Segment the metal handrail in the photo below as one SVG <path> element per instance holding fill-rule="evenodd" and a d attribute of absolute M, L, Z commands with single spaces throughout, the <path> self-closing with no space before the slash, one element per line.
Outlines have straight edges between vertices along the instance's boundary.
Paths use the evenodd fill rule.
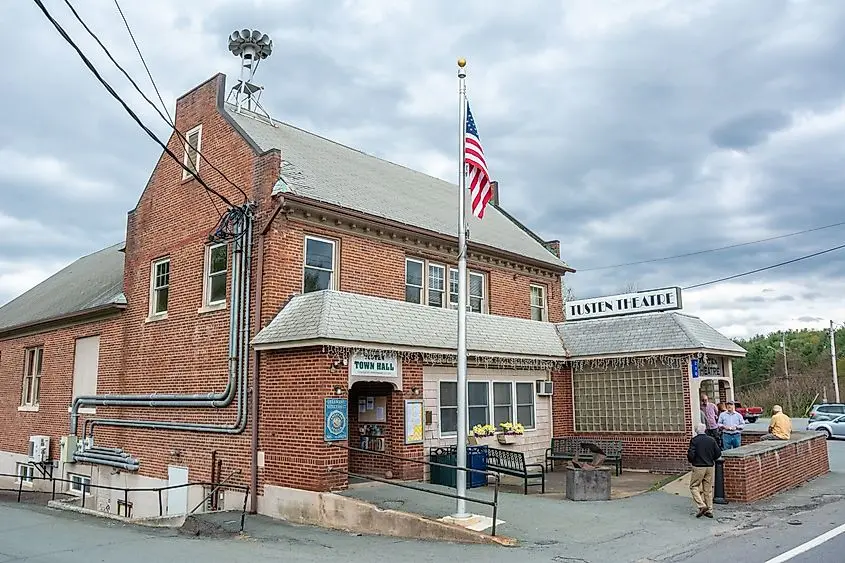
<path fill-rule="evenodd" d="M 497 519 L 500 476 L 495 472 L 454 465 L 447 464 L 394 455 L 388 453 L 362 449 L 331 442 L 331 446 L 345 450 L 379 456 L 400 461 L 407 461 L 418 464 L 459 470 L 467 472 L 483 474 L 489 477 L 494 477 L 494 497 L 492 502 L 482 499 L 427 489 L 376 477 L 352 473 L 329 466 L 328 471 L 344 474 L 357 478 L 370 480 L 408 489 L 485 505 L 492 507 L 492 523 L 491 536 L 496 536 L 496 523 Z"/>
<path fill-rule="evenodd" d="M 240 531 L 244 530 L 246 507 L 250 492 L 250 486 L 242 485 L 198 481 L 183 484 L 154 487 L 116 487 L 105 485 L 97 485 L 82 483 L 81 507 L 85 508 L 85 501 L 90 489 L 98 489 L 123 492 L 124 502 L 128 506 L 129 492 L 138 493 L 153 492 L 158 494 L 159 516 L 163 516 L 163 503 L 162 492 L 192 486 L 212 487 L 215 491 L 221 489 L 235 490 L 244 492 L 244 503 L 241 516 Z M 71 480 L 59 478 L 34 475 L 26 479 L 30 481 L 50 481 L 52 486 L 50 491 L 28 490 L 27 492 L 35 494 L 51 494 L 51 500 L 56 500 L 56 483 L 75 483 Z M 20 503 L 24 487 L 24 480 L 19 474 L 0 473 L 0 477 L 9 477 L 18 479 L 18 487 L 14 489 L 0 487 L 0 491 L 17 492 L 17 502 Z"/>

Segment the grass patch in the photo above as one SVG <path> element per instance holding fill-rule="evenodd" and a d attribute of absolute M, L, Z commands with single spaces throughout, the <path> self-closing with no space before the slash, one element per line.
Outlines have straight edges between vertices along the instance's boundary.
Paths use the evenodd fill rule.
<path fill-rule="evenodd" d="M 656 491 L 660 489 L 666 485 L 679 478 L 683 474 L 675 474 L 667 476 L 662 478 L 653 484 L 648 490 L 648 492 L 652 492 Z"/>

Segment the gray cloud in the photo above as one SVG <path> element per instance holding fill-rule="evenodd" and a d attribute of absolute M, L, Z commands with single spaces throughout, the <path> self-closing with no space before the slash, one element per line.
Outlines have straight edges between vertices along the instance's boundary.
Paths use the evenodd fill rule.
<path fill-rule="evenodd" d="M 845 5 L 834 2 L 795 3 L 782 0 L 747 5 L 726 0 L 628 3 L 612 9 L 595 2 L 554 3 L 534 0 L 519 5 L 435 2 L 417 5 L 359 2 L 329 7 L 300 0 L 264 2 L 150 0 L 124 8 L 172 112 L 175 97 L 221 70 L 236 80 L 237 62 L 226 50 L 226 37 L 233 29 L 255 25 L 272 35 L 276 52 L 260 67 L 257 80 L 267 88 L 263 98 L 273 116 L 375 154 L 452 180 L 456 129 L 454 61 L 459 54 L 470 59 L 468 89 L 493 176 L 500 181 L 502 205 L 547 238 L 561 239 L 563 257 L 580 271 L 566 280 L 579 296 L 613 293 L 632 283 L 641 288 L 692 285 L 781 262 L 841 243 L 843 227 L 733 249 L 604 270 L 586 270 L 726 246 L 840 221 L 843 214 L 845 95 Z M 33 45 L 39 65 L 7 65 L 0 77 L 0 112 L 4 125 L 0 132 L 0 231 L 7 235 L 0 247 L 0 303 L 55 266 L 124 238 L 126 211 L 134 205 L 160 152 L 101 88 L 39 14 L 10 4 L 0 8 L 0 16 L 20 23 L 6 32 L 8 43 Z M 822 309 L 796 320 L 822 315 L 826 304 L 837 304 L 833 281 L 845 275 L 845 254 L 832 253 L 785 267 L 685 293 L 685 302 L 718 328 L 749 334 L 792 321 L 790 299 L 794 294 Z M 149 93 L 144 74 L 116 12 L 89 0 L 77 7 Z M 168 131 L 56 4 L 51 9 L 155 131 L 165 138 Z M 14 263 L 22 274 L 3 286 L 3 272 L 14 271 Z"/>

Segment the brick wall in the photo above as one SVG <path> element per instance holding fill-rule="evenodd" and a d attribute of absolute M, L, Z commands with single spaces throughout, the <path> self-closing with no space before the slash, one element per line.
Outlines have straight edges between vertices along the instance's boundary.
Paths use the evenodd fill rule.
<path fill-rule="evenodd" d="M 743 452 L 738 449 L 724 453 L 724 479 L 726 500 L 737 502 L 753 502 L 792 488 L 829 472 L 829 464 L 827 442 L 825 436 L 809 433 L 793 433 L 793 438 L 787 442 L 770 442 L 750 445 L 747 452 Z"/>
<path fill-rule="evenodd" d="M 0 387 L 4 390 L 0 398 L 0 451 L 27 454 L 30 435 L 47 435 L 51 437 L 50 448 L 52 458 L 58 457 L 60 436 L 69 434 L 69 407 L 71 406 L 76 339 L 100 335 L 99 380 L 120 370 L 122 360 L 121 331 L 119 317 L 113 316 L 107 319 L 68 327 L 49 332 L 0 341 Z M 43 359 L 40 392 L 40 403 L 37 410 L 20 410 L 25 348 L 43 346 Z"/>
<path fill-rule="evenodd" d="M 399 300 L 405 300 L 405 257 L 429 260 L 440 265 L 457 267 L 457 258 L 445 250 L 439 251 L 378 236 L 375 232 L 367 233 L 363 228 L 351 233 L 348 228 L 333 227 L 330 221 L 307 221 L 304 216 L 278 217 L 268 235 L 266 265 L 273 264 L 272 269 L 265 269 L 264 286 L 266 305 L 262 312 L 262 323 L 268 323 L 288 297 L 302 292 L 304 248 L 306 234 L 336 241 L 339 264 L 336 268 L 336 289 L 343 291 Z M 546 287 L 548 315 L 551 322 L 563 322 L 563 316 L 560 277 L 529 273 L 471 258 L 467 268 L 486 274 L 488 309 L 491 314 L 531 319 L 530 284 Z"/>
<path fill-rule="evenodd" d="M 263 483 L 314 490 L 344 489 L 348 481 L 344 473 L 329 472 L 330 467 L 346 472 L 348 466 L 348 451 L 334 446 L 324 440 L 324 399 L 335 397 L 334 386 L 340 386 L 345 390 L 349 379 L 344 368 L 333 369 L 331 359 L 319 349 L 262 352 L 262 375 L 260 449 L 265 452 L 265 467 L 261 470 L 260 479 Z M 337 445 L 348 446 L 348 441 L 339 441 Z"/>
<path fill-rule="evenodd" d="M 572 371 L 571 367 L 567 367 L 551 373 L 554 384 L 554 394 L 552 398 L 554 437 L 576 436 L 585 438 L 619 440 L 623 442 L 623 466 L 628 468 L 673 471 L 687 470 L 689 466 L 686 457 L 687 448 L 692 434 L 692 422 L 690 410 L 689 379 L 686 369 L 680 370 L 680 375 L 683 379 L 683 390 L 685 398 L 685 432 L 669 433 L 618 432 L 598 433 L 574 432 L 574 409 Z"/>

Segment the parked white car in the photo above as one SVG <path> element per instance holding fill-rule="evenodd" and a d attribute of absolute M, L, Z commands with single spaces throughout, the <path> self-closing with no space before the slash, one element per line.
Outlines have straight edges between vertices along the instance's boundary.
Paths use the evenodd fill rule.
<path fill-rule="evenodd" d="M 815 431 L 824 432 L 827 436 L 828 439 L 835 438 L 845 438 L 845 416 L 841 416 L 828 420 L 809 421 L 807 428 L 808 431 Z"/>

